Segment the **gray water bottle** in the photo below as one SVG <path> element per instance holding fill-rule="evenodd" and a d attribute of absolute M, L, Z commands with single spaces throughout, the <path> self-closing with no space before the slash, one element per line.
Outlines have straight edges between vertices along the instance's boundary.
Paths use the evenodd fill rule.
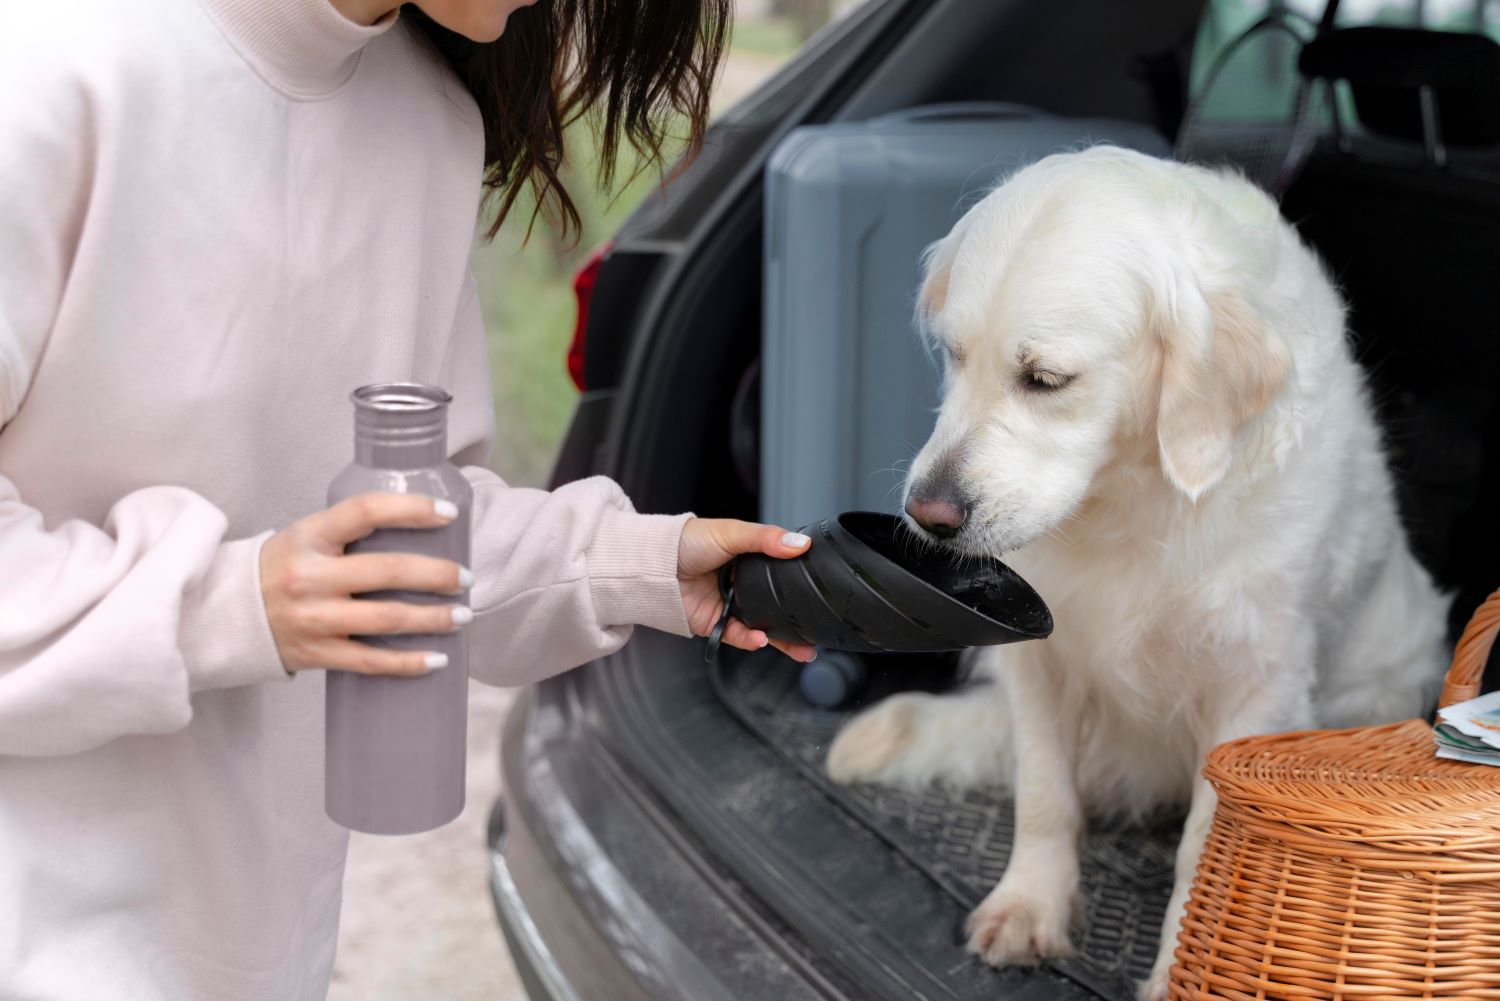
<path fill-rule="evenodd" d="M 376 834 L 408 834 L 436 828 L 454 819 L 464 807 L 468 666 L 466 629 L 442 634 L 355 637 L 375 646 L 446 653 L 447 666 L 416 677 L 371 676 L 336 670 L 326 671 L 326 812 L 332 820 L 350 829 Z M 346 547 L 346 553 L 403 552 L 447 559 L 469 567 L 472 488 L 459 469 L 447 460 L 447 409 L 452 397 L 440 387 L 410 383 L 365 385 L 350 394 L 355 408 L 355 459 L 334 480 L 328 489 L 328 505 L 368 491 L 420 494 L 453 502 L 460 512 L 453 522 L 441 528 L 382 529 Z M 378 591 L 360 597 L 426 604 L 468 604 L 468 591 L 459 596 L 413 591 Z"/>

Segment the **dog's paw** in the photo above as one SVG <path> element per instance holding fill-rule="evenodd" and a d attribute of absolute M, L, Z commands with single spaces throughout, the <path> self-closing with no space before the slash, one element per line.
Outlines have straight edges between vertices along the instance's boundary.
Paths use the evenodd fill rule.
<path fill-rule="evenodd" d="M 875 782 L 885 778 L 904 750 L 912 744 L 916 731 L 916 706 L 910 696 L 897 695 L 889 698 L 856 717 L 839 732 L 830 749 L 826 763 L 827 774 L 835 783 Z"/>
<path fill-rule="evenodd" d="M 1157 967 L 1148 978 L 1140 983 L 1137 992 L 1137 1001 L 1166 1001 L 1169 995 L 1169 967 Z"/>
<path fill-rule="evenodd" d="M 1071 954 L 1072 946 L 1069 936 L 1071 893 L 1040 894 L 1030 890 L 1008 888 L 1002 885 L 991 892 L 970 915 L 966 925 L 969 952 L 978 956 L 986 963 L 996 967 L 1019 964 L 1035 964 L 1046 958 L 1060 958 Z"/>

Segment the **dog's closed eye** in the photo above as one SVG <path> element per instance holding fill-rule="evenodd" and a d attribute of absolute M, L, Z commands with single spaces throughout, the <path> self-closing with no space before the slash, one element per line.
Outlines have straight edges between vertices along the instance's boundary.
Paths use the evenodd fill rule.
<path fill-rule="evenodd" d="M 1076 373 L 1065 374 L 1042 368 L 1033 364 L 1023 365 L 1021 373 L 1021 381 L 1024 388 L 1039 392 L 1053 392 L 1065 388 L 1077 378 Z"/>

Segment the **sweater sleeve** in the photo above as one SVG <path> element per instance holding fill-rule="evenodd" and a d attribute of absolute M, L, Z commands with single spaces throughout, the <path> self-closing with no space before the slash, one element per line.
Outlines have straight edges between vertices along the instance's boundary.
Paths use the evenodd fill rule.
<path fill-rule="evenodd" d="M 184 727 L 191 717 L 191 691 L 285 676 L 266 621 L 258 580 L 259 548 L 265 537 L 226 541 L 226 518 L 213 504 L 184 488 L 164 486 L 138 490 L 115 503 L 101 526 L 75 519 L 48 526 L 42 512 L 27 504 L 15 482 L 0 474 L 0 755 L 46 755 L 79 752 L 124 735 L 163 733 Z M 91 113 L 85 86 L 24 55 L 24 44 L 0 43 L 0 257 L 0 437 L 19 414 L 66 290 L 72 256 L 84 225 L 93 170 Z"/>
<path fill-rule="evenodd" d="M 680 536 L 689 515 L 637 514 L 619 486 L 602 476 L 585 479 L 551 491 L 511 487 L 485 466 L 493 438 L 493 411 L 480 306 L 470 280 L 455 328 L 443 379 L 456 398 L 450 425 L 452 454 L 475 489 L 472 549 L 476 583 L 470 595 L 476 617 L 470 627 L 470 668 L 475 678 L 494 685 L 528 684 L 615 651 L 627 641 L 635 624 L 690 636 L 676 571 Z"/>

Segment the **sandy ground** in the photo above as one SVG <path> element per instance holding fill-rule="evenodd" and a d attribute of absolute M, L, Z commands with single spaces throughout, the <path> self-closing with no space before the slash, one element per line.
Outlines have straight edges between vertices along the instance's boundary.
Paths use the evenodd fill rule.
<path fill-rule="evenodd" d="M 498 927 L 488 889 L 483 829 L 491 806 L 500 791 L 498 748 L 500 726 L 516 694 L 471 682 L 468 725 L 467 801 L 463 814 L 451 824 L 425 835 L 391 838 L 354 834 L 350 841 L 338 949 L 328 1001 L 526 1001 Z M 721 108 L 751 90 L 775 69 L 776 62 L 736 57 L 726 64 L 716 102 Z"/>

